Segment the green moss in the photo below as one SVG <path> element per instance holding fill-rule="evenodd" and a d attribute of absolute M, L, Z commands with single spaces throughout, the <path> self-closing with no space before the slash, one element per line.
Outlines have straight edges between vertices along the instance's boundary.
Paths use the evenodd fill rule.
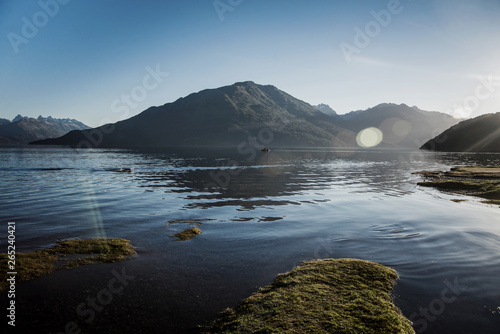
<path fill-rule="evenodd" d="M 486 201 L 482 201 L 482 203 L 493 205 L 499 205 L 500 207 L 500 200 L 488 200 Z"/>
<path fill-rule="evenodd" d="M 54 265 L 57 261 L 58 257 L 45 251 L 35 251 L 37 252 L 25 253 L 17 253 L 15 259 L 15 271 L 17 272 L 16 281 L 19 282 L 30 280 L 53 272 L 55 269 Z M 9 277 L 6 272 L 11 272 L 8 265 L 9 264 L 7 254 L 3 253 L 0 256 L 0 291 L 6 289 L 8 285 L 7 278 Z"/>
<path fill-rule="evenodd" d="M 178 240 L 184 241 L 189 240 L 197 235 L 199 235 L 203 233 L 198 227 L 192 227 L 194 228 L 187 229 L 181 232 L 175 234 L 173 235 L 180 239 Z"/>
<path fill-rule="evenodd" d="M 235 308 L 225 310 L 211 326 L 210 333 L 374 333 L 414 333 L 409 320 L 405 318 L 391 300 L 390 292 L 398 277 L 396 272 L 392 269 L 373 262 L 349 259 L 308 261 L 288 273 L 279 275 L 273 283 L 261 289 Z"/>
<path fill-rule="evenodd" d="M 15 257 L 16 282 L 20 282 L 30 280 L 50 273 L 59 269 L 68 269 L 83 265 L 95 263 L 105 263 L 121 261 L 127 257 L 136 253 L 129 240 L 121 239 L 90 239 L 86 240 L 70 240 L 62 242 L 58 242 L 53 248 L 26 253 L 17 253 Z M 3 253 L 0 256 L 0 290 L 7 289 L 7 284 L 6 280 L 8 269 L 8 259 L 7 254 Z"/>
<path fill-rule="evenodd" d="M 456 190 L 460 191 L 461 190 L 465 191 L 472 190 L 484 190 L 490 185 L 489 182 L 484 181 L 480 180 L 450 180 L 446 179 L 446 180 L 431 181 L 423 182 L 418 183 L 418 185 L 450 190 Z"/>
<path fill-rule="evenodd" d="M 129 240 L 121 239 L 90 239 L 86 240 L 71 240 L 60 242 L 53 248 L 47 251 L 56 254 L 99 254 L 101 259 L 107 259 L 109 260 L 104 262 L 110 262 L 114 258 L 120 260 L 123 255 L 130 255 L 135 254 L 134 248 L 129 242 Z"/>
<path fill-rule="evenodd" d="M 468 200 L 460 199 L 451 199 L 452 202 L 459 203 L 467 201 Z"/>

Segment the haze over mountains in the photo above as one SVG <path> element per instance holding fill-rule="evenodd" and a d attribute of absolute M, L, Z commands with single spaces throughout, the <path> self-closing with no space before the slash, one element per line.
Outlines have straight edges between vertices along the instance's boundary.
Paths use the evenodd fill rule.
<path fill-rule="evenodd" d="M 345 115 L 338 115 L 326 105 L 313 106 L 290 95 L 271 85 L 260 85 L 248 81 L 213 89 L 207 89 L 158 107 L 152 107 L 129 119 L 90 130 L 73 131 L 59 138 L 38 141 L 33 144 L 66 145 L 82 147 L 159 147 L 213 146 L 237 147 L 242 150 L 246 147 L 292 147 L 303 146 L 352 147 L 358 146 L 356 138 L 360 130 L 371 127 L 379 128 L 383 133 L 383 138 L 377 147 L 400 147 L 417 148 L 430 138 L 459 121 L 446 114 L 424 111 L 406 105 L 382 104 L 370 109 Z"/>
<path fill-rule="evenodd" d="M 78 130 L 89 129 L 89 127 L 81 122 L 73 119 L 58 119 L 50 117 L 45 117 L 39 116 L 37 119 L 24 116 L 18 115 L 11 121 L 7 119 L 0 119 L 0 144 L 27 144 L 32 141 L 61 136 L 73 130 Z"/>

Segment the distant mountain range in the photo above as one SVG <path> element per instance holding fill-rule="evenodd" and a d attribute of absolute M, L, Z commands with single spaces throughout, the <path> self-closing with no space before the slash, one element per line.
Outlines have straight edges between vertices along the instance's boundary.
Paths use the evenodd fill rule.
<path fill-rule="evenodd" d="M 380 130 L 383 135 L 382 141 L 377 147 L 388 147 L 415 148 L 419 147 L 430 138 L 456 124 L 460 121 L 449 115 L 444 113 L 420 110 L 418 107 L 410 107 L 405 104 L 399 104 L 384 103 L 368 109 L 353 111 L 346 114 L 338 114 L 328 105 L 324 104 L 316 105 L 316 109 L 333 118 L 338 125 L 353 132 L 358 133 L 362 130 L 367 128 L 374 127 Z"/>
<path fill-rule="evenodd" d="M 465 120 L 454 126 L 448 129 L 427 142 L 420 148 L 429 150 L 453 152 L 500 152 L 500 113 L 493 113 L 480 116 L 469 120 Z"/>
<path fill-rule="evenodd" d="M 383 140 L 377 147 L 400 147 L 417 148 L 434 135 L 459 122 L 447 114 L 423 111 L 406 105 L 382 104 L 370 109 L 343 115 L 339 115 L 327 105 L 322 104 L 315 107 L 288 94 L 271 85 L 260 85 L 247 81 L 215 89 L 207 89 L 158 107 L 152 107 L 129 119 L 90 130 L 73 131 L 59 138 L 37 141 L 32 144 L 81 146 L 85 147 L 152 147 L 215 146 L 238 147 L 239 151 L 266 146 L 275 147 L 319 146 L 334 147 L 357 147 L 356 137 L 361 130 L 370 127 L 379 128 L 383 133 Z"/>
<path fill-rule="evenodd" d="M 378 128 L 383 134 L 383 138 L 380 147 L 389 147 L 418 148 L 430 138 L 456 124 L 460 121 L 447 114 L 433 111 L 425 111 L 415 107 L 410 107 L 405 104 L 401 104 L 383 103 L 369 109 L 354 111 L 344 115 L 338 115 L 342 120 L 342 126 L 352 131 L 357 133 L 362 130 L 371 127 Z"/>
<path fill-rule="evenodd" d="M 0 144 L 27 144 L 32 141 L 57 137 L 61 136 L 73 130 L 78 130 L 89 129 L 88 126 L 74 119 L 58 119 L 50 117 L 46 117 L 39 116 L 37 119 L 19 115 L 11 121 L 7 119 L 0 119 Z"/>

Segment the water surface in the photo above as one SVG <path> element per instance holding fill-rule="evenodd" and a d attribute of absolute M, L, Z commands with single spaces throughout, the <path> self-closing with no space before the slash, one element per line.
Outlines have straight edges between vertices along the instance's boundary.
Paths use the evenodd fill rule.
<path fill-rule="evenodd" d="M 69 271 L 60 271 L 45 277 L 18 285 L 18 323 L 20 327 L 41 332 L 63 333 L 66 325 L 73 322 L 85 332 L 121 333 L 126 332 L 170 333 L 196 331 L 196 326 L 211 320 L 226 307 L 235 306 L 259 287 L 271 282 L 278 273 L 288 271 L 303 260 L 347 257 L 376 261 L 395 268 L 401 276 L 395 289 L 395 301 L 405 315 L 413 320 L 418 333 L 498 333 L 500 326 L 500 209 L 467 197 L 443 193 L 433 189 L 416 187 L 420 177 L 411 173 L 419 170 L 446 169 L 456 165 L 500 164 L 500 155 L 443 153 L 404 150 L 310 149 L 257 152 L 256 157 L 240 155 L 236 150 L 163 151 L 85 150 L 28 147 L 0 149 L 0 216 L 4 226 L 10 221 L 16 221 L 16 246 L 18 251 L 29 251 L 53 246 L 57 240 L 100 237 L 121 237 L 130 239 L 139 252 L 137 257 L 127 262 L 82 267 Z M 133 277 L 125 288 L 91 317 L 77 306 L 97 296 L 114 276 L 113 269 Z M 187 242 L 178 242 L 173 234 L 199 222 L 204 233 Z M 6 245 L 6 226 L 0 235 L 2 245 Z M 469 199 L 458 204 L 449 200 L 456 198 Z M 117 172 L 118 168 L 131 168 L 132 172 Z"/>

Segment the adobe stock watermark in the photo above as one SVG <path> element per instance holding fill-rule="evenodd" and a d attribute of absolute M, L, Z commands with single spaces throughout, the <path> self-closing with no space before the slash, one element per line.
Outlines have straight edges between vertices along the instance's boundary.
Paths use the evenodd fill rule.
<path fill-rule="evenodd" d="M 454 103 L 452 107 L 448 112 L 450 114 L 455 117 L 466 118 L 470 117 L 473 113 L 475 111 L 480 107 L 481 103 L 491 98 L 497 91 L 500 86 L 500 77 L 491 74 L 487 76 L 480 76 L 478 79 L 479 82 L 476 86 L 473 93 L 463 98 L 461 102 Z"/>
<path fill-rule="evenodd" d="M 214 0 L 213 2 L 213 6 L 220 20 L 220 21 L 224 21 L 224 14 L 227 12 L 231 12 L 244 1 L 242 0 Z"/>
<path fill-rule="evenodd" d="M 282 120 L 274 116 L 267 124 L 267 126 L 260 129 L 255 136 L 250 135 L 237 146 L 238 153 L 243 156 L 247 156 L 246 161 L 249 162 L 255 161 L 258 153 L 265 147 L 269 146 L 274 140 L 275 136 L 275 132 L 278 132 L 284 128 L 290 122 L 287 120 Z M 228 171 L 222 170 L 216 173 L 210 171 L 209 175 L 212 181 L 208 182 L 205 186 L 203 190 L 208 191 L 211 189 L 218 189 L 227 187 L 229 184 L 232 176 L 237 176 L 242 170 L 238 169 L 239 163 L 231 159 Z"/>
<path fill-rule="evenodd" d="M 352 57 L 354 54 L 359 55 L 363 49 L 369 46 L 372 40 L 382 33 L 383 28 L 387 28 L 392 21 L 393 16 L 400 14 L 403 10 L 403 6 L 399 0 L 389 0 L 386 9 L 383 9 L 377 12 L 373 10 L 370 13 L 374 20 L 370 20 L 364 25 L 363 29 L 357 26 L 353 27 L 355 33 L 352 44 L 343 42 L 339 45 L 344 57 L 348 63 L 352 63 Z"/>
<path fill-rule="evenodd" d="M 38 35 L 40 29 L 44 27 L 49 23 L 50 19 L 55 17 L 60 12 L 60 6 L 68 4 L 71 0 L 41 0 L 37 2 L 40 9 L 29 18 L 24 15 L 21 19 L 22 23 L 23 23 L 19 34 L 12 32 L 7 33 L 7 37 L 16 55 L 20 52 L 19 46 L 22 44 L 26 44 Z"/>
<path fill-rule="evenodd" d="M 266 127 L 266 128 L 261 129 L 258 133 L 256 137 L 252 136 L 248 136 L 246 140 L 240 143 L 237 148 L 239 154 L 244 155 L 250 155 L 246 160 L 250 162 L 254 160 L 258 151 L 261 151 L 261 149 L 271 143 L 274 139 L 274 133 L 271 129 Z"/>
<path fill-rule="evenodd" d="M 314 251 L 314 257 L 317 258 L 323 258 L 331 256 L 334 254 L 333 241 L 332 243 L 333 235 L 329 235 L 325 238 L 321 238 L 319 237 L 316 239 L 317 243 L 316 247 Z M 323 255 L 322 252 L 326 252 Z"/>
<path fill-rule="evenodd" d="M 453 106 L 445 111 L 445 114 L 448 114 L 454 117 L 467 119 L 471 117 L 475 111 L 479 109 L 481 103 L 486 101 L 498 93 L 500 86 L 500 77 L 489 74 L 491 75 L 478 77 L 479 82 L 474 89 L 473 93 L 465 97 L 459 102 L 453 103 Z M 436 145 L 444 143 L 449 137 L 445 134 L 441 134 L 447 129 L 435 129 L 432 137 L 433 141 L 428 141 L 420 142 L 415 139 L 415 144 L 419 147 L 427 143 L 429 151 L 436 151 Z M 455 125 L 455 130 L 462 126 L 462 122 Z"/>
<path fill-rule="evenodd" d="M 257 153 L 264 147 L 271 143 L 274 139 L 274 133 L 269 127 L 260 129 L 256 137 L 249 135 L 246 140 L 242 141 L 237 147 L 238 153 L 247 156 L 246 161 L 251 162 L 255 160 Z M 236 160 L 231 160 L 229 166 L 228 164 L 226 170 L 220 170 L 216 173 L 212 171 L 209 174 L 211 181 L 206 184 L 203 190 L 206 191 L 214 190 L 227 187 L 231 181 L 231 177 L 239 175 L 242 169 L 236 168 L 240 165 Z"/>
<path fill-rule="evenodd" d="M 120 273 L 114 269 L 110 272 L 113 276 L 108 282 L 106 287 L 100 290 L 95 297 L 87 297 L 85 301 L 79 304 L 76 308 L 76 314 L 87 324 L 91 324 L 94 320 L 96 316 L 96 312 L 102 312 L 106 306 L 110 304 L 113 301 L 114 295 L 118 295 L 123 292 L 124 288 L 128 286 L 130 282 L 134 280 L 135 276 L 126 275 L 125 268 L 124 266 Z M 82 330 L 77 322 L 78 320 L 67 322 L 63 331 L 56 334 L 78 334 L 82 333 Z"/>
<path fill-rule="evenodd" d="M 164 72 L 160 69 L 160 65 L 158 63 L 154 69 L 148 65 L 145 69 L 146 73 L 143 78 L 141 84 L 132 87 L 129 93 L 125 93 L 111 102 L 110 108 L 113 113 L 119 113 L 121 118 L 127 118 L 132 110 L 138 107 L 139 103 L 145 100 L 150 92 L 158 88 L 164 80 L 169 74 L 168 72 Z M 114 124 L 111 124 L 111 120 L 104 118 L 100 120 L 101 126 L 90 130 L 81 131 L 87 139 L 81 141 L 77 144 L 77 148 L 88 148 L 97 147 L 103 142 L 105 134 L 108 134 L 113 132 L 115 128 Z"/>
<path fill-rule="evenodd" d="M 467 286 L 459 284 L 457 276 L 452 283 L 447 278 L 444 281 L 445 288 L 442 289 L 440 295 L 432 300 L 426 307 L 419 307 L 419 311 L 411 314 L 409 318 L 413 323 L 413 326 L 417 333 L 422 333 L 427 329 L 429 324 L 435 320 L 446 311 L 446 306 L 456 301 L 458 296 L 460 296 Z"/>
<path fill-rule="evenodd" d="M 141 85 L 136 85 L 131 89 L 129 94 L 121 94 L 120 98 L 113 100 L 110 107 L 113 113 L 120 113 L 122 118 L 125 118 L 129 116 L 131 110 L 137 108 L 139 103 L 145 100 L 150 92 L 158 88 L 160 85 L 169 74 L 168 72 L 162 72 L 158 63 L 154 71 L 149 65 L 145 69 L 147 73 L 143 78 Z"/>

